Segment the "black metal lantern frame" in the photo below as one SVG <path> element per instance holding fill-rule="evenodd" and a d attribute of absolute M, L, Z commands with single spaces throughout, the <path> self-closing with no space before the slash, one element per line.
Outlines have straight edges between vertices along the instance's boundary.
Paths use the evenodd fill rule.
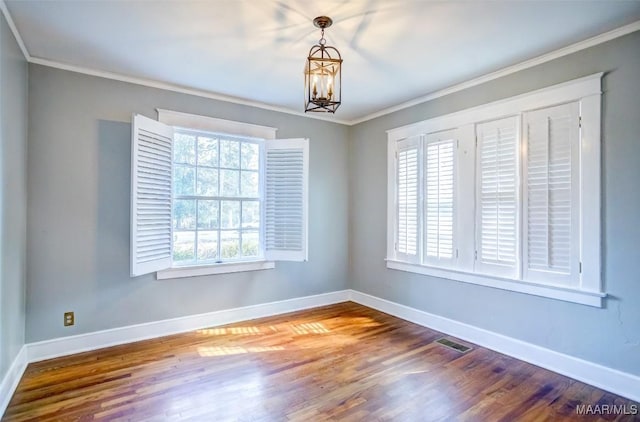
<path fill-rule="evenodd" d="M 338 50 L 334 47 L 330 46 L 326 46 L 326 41 L 324 37 L 324 29 L 332 25 L 332 21 L 329 17 L 322 16 L 314 19 L 314 25 L 322 30 L 322 36 L 318 43 L 310 48 L 305 68 L 305 112 L 325 112 L 334 113 L 341 103 L 341 77 L 342 59 Z"/>

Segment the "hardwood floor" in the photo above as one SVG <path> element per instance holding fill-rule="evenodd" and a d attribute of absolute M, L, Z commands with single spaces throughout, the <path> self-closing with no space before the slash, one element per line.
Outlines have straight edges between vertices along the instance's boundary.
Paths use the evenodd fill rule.
<path fill-rule="evenodd" d="M 7 421 L 88 421 L 92 420 L 127 421 L 314 421 L 334 420 L 357 421 L 440 421 L 616 420 L 625 421 L 640 420 L 638 415 L 576 415 L 576 407 L 583 405 L 616 406 L 629 412 L 638 404 L 568 378 L 474 345 L 472 350 L 464 354 L 436 343 L 442 334 L 347 301 L 341 304 L 166 337 L 30 364 L 2 420 Z"/>

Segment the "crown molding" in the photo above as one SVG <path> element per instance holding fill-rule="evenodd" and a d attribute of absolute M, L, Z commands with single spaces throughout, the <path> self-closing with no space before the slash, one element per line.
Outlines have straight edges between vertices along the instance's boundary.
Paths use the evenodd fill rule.
<path fill-rule="evenodd" d="M 348 125 L 354 125 L 404 109 L 469 88 L 518 72 L 591 47 L 634 32 L 640 30 L 640 20 L 632 23 L 598 35 L 542 55 L 499 70 L 428 94 L 414 99 L 367 115 L 350 121 Z"/>
<path fill-rule="evenodd" d="M 9 27 L 15 38 L 18 45 L 24 56 L 27 61 L 31 61 L 31 57 L 17 28 L 7 7 L 4 0 L 0 0 L 0 8 L 7 22 Z"/>
<path fill-rule="evenodd" d="M 333 117 L 316 114 L 310 114 L 287 108 L 226 95 L 220 94 L 210 91 L 189 88 L 178 85 L 145 78 L 135 77 L 117 73 L 98 70 L 64 63 L 52 60 L 31 56 L 22 38 L 8 9 L 4 0 L 0 0 L 0 8 L 26 60 L 30 63 L 74 72 L 129 83 L 190 95 L 242 105 L 293 115 L 345 125 L 350 125 L 350 121 L 338 119 Z"/>
<path fill-rule="evenodd" d="M 31 63 L 87 75 L 154 88 L 221 101 L 227 102 L 240 105 L 244 105 L 287 114 L 346 125 L 350 125 L 348 121 L 327 117 L 320 115 L 311 115 L 295 110 L 287 108 L 236 97 L 220 94 L 210 91 L 184 87 L 179 85 L 146 78 L 136 77 L 79 66 L 59 62 L 32 56 L 29 61 Z"/>
<path fill-rule="evenodd" d="M 25 58 L 28 62 L 58 69 L 124 82 L 190 95 L 242 105 L 303 117 L 351 126 L 361 123 L 435 99 L 503 77 L 591 47 L 640 30 L 640 20 L 542 55 L 476 78 L 433 92 L 406 102 L 401 103 L 355 119 L 343 120 L 317 114 L 309 114 L 288 108 L 216 93 L 211 91 L 189 88 L 175 84 L 83 67 L 31 56 L 9 12 L 4 0 L 0 0 L 0 7 L 15 38 Z"/>

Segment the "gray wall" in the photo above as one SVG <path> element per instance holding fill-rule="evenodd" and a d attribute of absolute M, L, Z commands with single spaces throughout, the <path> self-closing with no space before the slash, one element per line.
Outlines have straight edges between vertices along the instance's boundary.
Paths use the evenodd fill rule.
<path fill-rule="evenodd" d="M 640 293 L 640 281 L 635 263 L 640 262 L 640 225 L 635 220 L 640 213 L 640 167 L 637 163 L 640 152 L 640 54 L 640 33 L 635 33 L 563 58 L 349 128 L 325 122 L 31 65 L 29 75 L 28 227 L 27 250 L 29 255 L 26 334 L 30 342 L 198 313 L 351 288 L 634 374 L 640 374 L 640 308 L 636 303 Z M 387 269 L 384 263 L 386 239 L 386 130 L 590 74 L 605 70 L 603 106 L 603 242 L 604 285 L 609 296 L 603 309 Z M 151 276 L 129 278 L 130 115 L 134 111 L 154 118 L 156 107 L 278 127 L 278 137 L 311 137 L 310 220 L 310 261 L 306 263 L 279 263 L 276 270 L 160 281 Z M 63 328 L 62 313 L 68 310 L 76 311 L 76 327 Z"/>
<path fill-rule="evenodd" d="M 526 70 L 355 126 L 350 133 L 350 263 L 351 287 L 357 290 L 581 358 L 634 374 L 640 374 L 640 273 L 637 266 L 640 261 L 640 188 L 640 81 L 640 31 L 632 34 Z M 610 295 L 602 309 L 459 282 L 386 269 L 384 260 L 386 247 L 386 130 L 602 71 L 607 72 L 603 84 L 603 241 L 602 246 L 605 290 Z"/>
<path fill-rule="evenodd" d="M 31 342 L 146 322 L 346 289 L 348 277 L 348 199 L 347 194 L 348 128 L 341 125 L 89 76 L 30 64 L 29 97 L 30 104 L 28 166 L 29 181 L 28 226 L 27 341 Z M 129 278 L 130 122 L 133 111 L 156 119 L 155 107 L 275 127 L 279 138 L 310 137 L 310 198 L 309 263 L 276 263 L 276 270 L 272 270 L 157 281 L 153 275 Z M 64 311 L 76 312 L 76 326 L 63 328 Z"/>
<path fill-rule="evenodd" d="M 0 172 L 1 176 L 0 191 L 0 381 L 6 374 L 8 369 L 24 343 L 26 260 L 26 209 L 27 203 L 26 174 L 27 114 L 27 83 L 28 71 L 27 64 L 8 26 L 3 14 L 0 13 Z"/>

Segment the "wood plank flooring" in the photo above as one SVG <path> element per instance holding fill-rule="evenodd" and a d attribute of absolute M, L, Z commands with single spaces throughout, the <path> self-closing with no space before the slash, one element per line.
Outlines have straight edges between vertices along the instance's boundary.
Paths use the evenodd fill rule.
<path fill-rule="evenodd" d="M 472 350 L 464 354 L 435 343 L 443 334 L 350 302 L 335 305 L 98 350 L 29 365 L 2 420 L 7 421 L 320 421 L 515 421 L 604 420 L 639 421 L 638 415 L 576 415 L 576 407 L 582 405 L 619 406 L 629 412 L 638 404 L 568 378 L 474 345 Z"/>

